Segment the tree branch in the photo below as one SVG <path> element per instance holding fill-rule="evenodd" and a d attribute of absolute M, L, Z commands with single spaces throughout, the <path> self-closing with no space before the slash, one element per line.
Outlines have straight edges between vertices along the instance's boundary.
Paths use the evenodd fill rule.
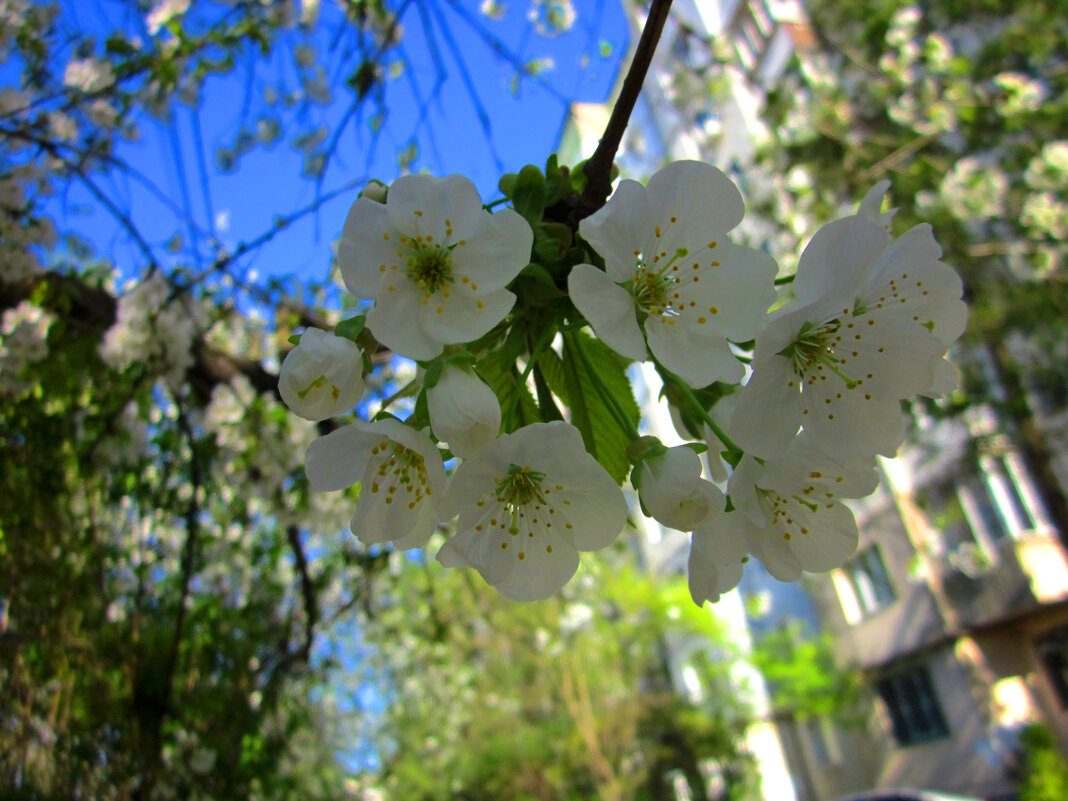
<path fill-rule="evenodd" d="M 649 13 L 633 58 L 603 135 L 593 155 L 587 162 L 584 169 L 588 182 L 582 197 L 582 210 L 589 209 L 582 217 L 587 216 L 603 206 L 608 197 L 611 186 L 611 169 L 618 150 L 664 28 L 670 10 L 671 0 L 652 0 Z"/>

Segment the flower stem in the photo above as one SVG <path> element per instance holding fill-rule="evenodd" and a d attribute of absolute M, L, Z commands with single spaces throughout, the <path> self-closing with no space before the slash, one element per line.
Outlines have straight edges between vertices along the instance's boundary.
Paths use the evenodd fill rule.
<path fill-rule="evenodd" d="M 529 358 L 524 370 L 517 382 L 506 419 L 507 425 L 505 431 L 513 431 L 512 424 L 520 399 L 520 394 L 536 364 L 538 356 L 551 341 L 556 332 L 555 327 L 549 325 L 542 332 L 539 338 L 530 351 Z"/>
<path fill-rule="evenodd" d="M 413 379 L 386 399 L 381 403 L 380 409 L 385 410 L 393 403 L 401 398 L 416 394 L 415 390 L 418 388 L 418 381 Z"/>
<path fill-rule="evenodd" d="M 584 171 L 588 179 L 587 187 L 583 195 L 589 207 L 588 214 L 603 206 L 610 190 L 611 182 L 611 168 L 628 122 L 642 87 L 650 64 L 663 30 L 671 5 L 671 0 L 653 0 L 630 66 L 604 132 L 594 153 L 587 162 Z"/>
<path fill-rule="evenodd" d="M 736 467 L 744 452 L 726 433 L 720 425 L 716 423 L 685 382 L 680 379 L 657 362 L 657 369 L 665 383 L 671 383 L 687 401 L 692 409 L 710 429 L 726 448 L 725 455 L 726 460 Z"/>
<path fill-rule="evenodd" d="M 637 440 L 640 436 L 636 428 L 627 416 L 610 390 L 604 383 L 596 369 L 580 337 L 573 333 L 566 333 L 565 337 L 574 347 L 587 371 L 588 375 L 598 394 L 616 421 L 631 441 Z"/>

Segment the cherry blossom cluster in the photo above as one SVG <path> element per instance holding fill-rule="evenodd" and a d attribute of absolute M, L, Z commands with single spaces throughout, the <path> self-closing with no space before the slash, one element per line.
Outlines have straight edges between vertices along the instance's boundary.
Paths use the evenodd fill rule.
<path fill-rule="evenodd" d="M 135 285 L 119 299 L 116 322 L 107 332 L 100 348 L 100 354 L 105 363 L 117 369 L 123 369 L 135 361 L 143 362 L 151 369 L 160 371 L 173 386 L 178 386 L 193 362 L 191 347 L 196 331 L 196 321 L 184 297 L 173 297 L 171 286 L 161 273 L 154 273 Z"/>
<path fill-rule="evenodd" d="M 385 407 L 368 423 L 357 418 L 309 444 L 306 454 L 306 477 L 318 491 L 360 487 L 350 528 L 364 544 L 422 548 L 439 529 L 448 535 L 436 558 L 447 567 L 474 567 L 507 598 L 542 599 L 561 589 L 577 570 L 580 552 L 603 549 L 618 539 L 629 507 L 620 485 L 629 478 L 643 512 L 667 527 L 690 533 L 689 588 L 699 605 L 736 586 L 751 556 L 782 581 L 838 567 L 857 547 L 857 527 L 846 501 L 874 491 L 876 456 L 894 454 L 904 439 L 901 400 L 951 391 L 957 374 L 945 355 L 966 324 L 960 278 L 944 262 L 929 225 L 920 225 L 896 238 L 889 232 L 893 213 L 881 211 L 888 182 L 874 186 L 856 213 L 822 227 L 802 252 L 794 276 L 781 277 L 774 258 L 730 239 L 745 214 L 742 196 L 727 176 L 710 165 L 691 161 L 671 163 L 644 184 L 624 179 L 604 206 L 578 223 L 576 233 L 554 216 L 558 199 L 579 186 L 581 171 L 561 170 L 552 158 L 544 175 L 532 166 L 500 182 L 510 207 L 491 212 L 468 179 L 411 175 L 368 187 L 352 207 L 338 248 L 339 265 L 347 289 L 363 303 L 367 313 L 341 322 L 334 333 L 308 329 L 284 359 L 278 384 L 289 409 L 313 422 L 347 414 L 360 403 L 374 352 L 384 349 L 418 363 L 418 377 L 398 395 L 414 399 L 413 410 L 403 421 Z M 672 448 L 641 434 L 626 365 L 651 360 L 664 383 L 663 393 L 682 438 L 699 440 Z"/>

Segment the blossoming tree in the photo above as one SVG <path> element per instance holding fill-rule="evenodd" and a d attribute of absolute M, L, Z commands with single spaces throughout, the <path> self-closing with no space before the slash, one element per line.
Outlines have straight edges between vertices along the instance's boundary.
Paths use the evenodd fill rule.
<path fill-rule="evenodd" d="M 112 784 L 121 798 L 182 795 L 212 783 L 216 761 L 238 766 L 219 775 L 219 796 L 248 796 L 313 766 L 286 763 L 287 732 L 329 726 L 334 718 L 307 714 L 317 634 L 355 609 L 374 610 L 371 580 L 400 551 L 426 547 L 446 569 L 475 570 L 506 599 L 540 602 L 566 589 L 586 555 L 619 542 L 631 512 L 622 488 L 629 483 L 641 512 L 692 536 L 687 585 L 698 607 L 735 587 L 752 557 L 784 581 L 840 565 L 857 543 L 849 501 L 873 490 L 875 456 L 892 454 L 903 441 L 901 400 L 952 390 L 957 375 L 944 357 L 965 324 L 961 285 L 927 224 L 896 228 L 880 174 L 782 270 L 774 257 L 739 241 L 735 232 L 746 211 L 740 191 L 721 170 L 696 161 L 670 163 L 644 183 L 614 180 L 612 164 L 670 4 L 655 1 L 600 147 L 582 164 L 561 165 L 556 155 L 500 177 L 498 198 L 484 198 L 464 176 L 410 172 L 417 156 L 406 148 L 390 184 L 363 181 L 339 236 L 336 256 L 345 312 L 330 314 L 311 308 L 336 290 L 328 281 L 294 302 L 237 275 L 236 266 L 326 200 L 356 192 L 355 185 L 323 190 L 322 177 L 337 168 L 339 136 L 306 122 L 333 89 L 313 50 L 292 47 L 301 89 L 291 116 L 273 105 L 215 155 L 223 170 L 277 139 L 286 123 L 302 126 L 291 142 L 317 192 L 312 205 L 275 220 L 262 237 L 228 248 L 213 221 L 199 225 L 188 197 L 161 200 L 185 225 L 165 245 L 189 260 L 173 273 L 100 177 L 117 162 L 115 136 L 137 136 L 131 108 L 156 101 L 165 116 L 177 92 L 194 100 L 203 77 L 247 57 L 250 41 L 266 51 L 288 45 L 285 32 L 314 27 L 317 4 L 262 3 L 196 18 L 209 4 L 164 1 L 135 17 L 145 34 L 84 41 L 59 74 L 48 66 L 55 11 L 9 0 L 0 27 L 33 90 L 0 92 L 6 166 L 3 176 L 3 433 L 16 456 L 1 480 L 7 578 L 0 632 L 19 644 L 2 668 L 17 693 L 19 727 L 0 763 L 12 775 L 66 776 L 45 790 L 85 795 Z M 43 209 L 49 189 L 75 182 L 115 218 L 147 274 L 116 301 L 107 264 L 71 271 L 45 269 L 40 256 L 54 234 Z M 340 71 L 353 102 L 343 126 L 384 89 L 380 65 L 402 36 L 398 15 L 385 3 L 347 4 L 338 25 L 355 29 L 358 56 Z M 687 445 L 671 448 L 642 432 L 629 366 L 651 362 Z M 252 299 L 278 307 L 271 330 L 246 325 L 235 309 Z M 48 258 L 89 261 L 90 250 L 70 238 Z M 568 4 L 536 3 L 542 23 L 560 24 Z M 110 634 L 79 653 L 86 618 Z M 111 665 L 105 657 L 114 643 L 131 643 L 132 659 Z M 78 665 L 59 683 L 40 680 L 68 657 Z M 49 560 L 70 551 L 86 556 L 61 562 L 61 594 Z M 209 727 L 207 710 L 233 707 L 234 715 Z M 124 709 L 134 718 L 119 736 L 111 726 Z M 734 395 L 732 414 L 717 404 Z"/>

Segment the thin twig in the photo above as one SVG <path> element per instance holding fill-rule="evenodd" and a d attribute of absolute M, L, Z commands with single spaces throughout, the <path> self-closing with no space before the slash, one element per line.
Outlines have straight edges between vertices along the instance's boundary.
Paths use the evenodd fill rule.
<path fill-rule="evenodd" d="M 603 135 L 593 155 L 587 162 L 584 169 L 588 182 L 582 197 L 584 209 L 589 209 L 585 216 L 604 205 L 611 189 L 611 169 L 618 150 L 664 28 L 670 10 L 671 0 L 652 0 L 649 13 L 633 58 Z"/>

